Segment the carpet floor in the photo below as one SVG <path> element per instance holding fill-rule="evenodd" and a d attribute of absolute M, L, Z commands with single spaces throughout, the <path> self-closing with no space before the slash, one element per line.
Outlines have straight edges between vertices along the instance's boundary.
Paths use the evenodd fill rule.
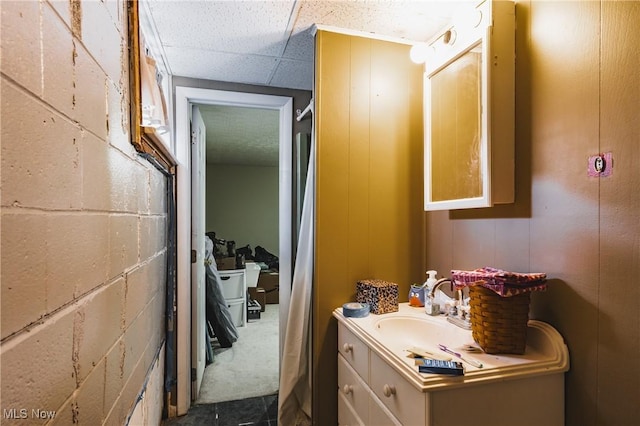
<path fill-rule="evenodd" d="M 245 327 L 238 327 L 238 340 L 229 348 L 220 348 L 214 338 L 213 342 L 214 354 L 213 362 L 205 368 L 204 377 L 196 404 L 207 404 L 275 394 L 279 388 L 279 304 L 266 304 L 265 312 L 261 312 L 261 319 L 249 321 Z"/>

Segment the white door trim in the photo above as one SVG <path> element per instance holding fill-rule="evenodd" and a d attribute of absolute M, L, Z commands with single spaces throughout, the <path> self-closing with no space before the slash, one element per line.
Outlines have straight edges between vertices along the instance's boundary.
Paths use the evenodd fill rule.
<path fill-rule="evenodd" d="M 280 353 L 281 353 L 287 319 L 292 275 L 292 235 L 292 145 L 293 101 L 291 97 L 225 91 L 209 89 L 177 86 L 175 92 L 176 122 L 177 195 L 177 349 L 177 371 L 176 375 L 177 395 L 177 415 L 185 415 L 191 405 L 191 266 L 190 261 L 191 239 L 191 181 L 190 158 L 190 108 L 192 104 L 207 104 L 266 108 L 279 110 L 279 134 L 280 154 L 279 181 L 279 221 L 280 245 L 279 249 L 280 307 Z"/>

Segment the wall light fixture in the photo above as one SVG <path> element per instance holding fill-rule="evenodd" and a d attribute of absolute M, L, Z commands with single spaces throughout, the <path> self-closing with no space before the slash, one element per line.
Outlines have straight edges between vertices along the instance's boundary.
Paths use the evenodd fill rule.
<path fill-rule="evenodd" d="M 419 64 L 425 63 L 428 53 L 429 46 L 425 43 L 417 43 L 412 46 L 410 50 L 410 58 L 414 63 Z"/>

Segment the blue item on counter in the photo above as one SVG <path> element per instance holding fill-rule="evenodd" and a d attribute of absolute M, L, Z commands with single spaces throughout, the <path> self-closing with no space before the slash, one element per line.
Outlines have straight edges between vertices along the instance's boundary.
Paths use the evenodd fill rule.
<path fill-rule="evenodd" d="M 358 318 L 362 318 L 368 316 L 370 311 L 370 307 L 368 303 L 351 302 L 343 305 L 343 315 L 346 317 Z"/>
<path fill-rule="evenodd" d="M 464 375 L 464 369 L 461 363 L 453 361 L 446 361 L 434 359 L 423 359 L 421 363 L 417 365 L 420 373 L 443 374 L 449 375 L 458 376 Z"/>
<path fill-rule="evenodd" d="M 425 306 L 425 290 L 426 290 L 425 286 L 411 285 L 409 296 L 409 305 L 416 307 L 421 307 Z"/>

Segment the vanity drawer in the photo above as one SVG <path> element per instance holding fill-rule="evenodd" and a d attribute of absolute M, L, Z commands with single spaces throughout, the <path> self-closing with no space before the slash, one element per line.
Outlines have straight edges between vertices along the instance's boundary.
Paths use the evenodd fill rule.
<path fill-rule="evenodd" d="M 339 324 L 338 329 L 338 348 L 339 352 L 344 358 L 355 370 L 364 381 L 368 384 L 369 378 L 369 348 L 357 337 L 342 324 Z"/>
<path fill-rule="evenodd" d="M 370 386 L 373 392 L 400 422 L 405 425 L 422 425 L 426 424 L 426 398 L 424 393 L 415 388 L 401 376 L 375 353 L 371 351 L 370 358 Z"/>
<path fill-rule="evenodd" d="M 338 393 L 338 426 L 370 426 L 361 421 L 361 420 L 354 411 L 345 398 L 344 394 L 339 390 Z"/>
<path fill-rule="evenodd" d="M 403 426 L 373 393 L 370 394 L 369 414 L 370 424 L 367 426 Z M 410 426 L 409 424 L 404 426 Z"/>
<path fill-rule="evenodd" d="M 368 410 L 369 400 L 369 391 L 367 386 L 355 371 L 341 355 L 338 355 L 338 391 L 352 407 L 362 422 L 369 424 Z"/>
<path fill-rule="evenodd" d="M 221 281 L 220 283 L 223 296 L 227 302 L 231 299 L 245 298 L 246 287 L 245 286 L 245 270 L 229 270 L 227 271 L 219 271 Z"/>

